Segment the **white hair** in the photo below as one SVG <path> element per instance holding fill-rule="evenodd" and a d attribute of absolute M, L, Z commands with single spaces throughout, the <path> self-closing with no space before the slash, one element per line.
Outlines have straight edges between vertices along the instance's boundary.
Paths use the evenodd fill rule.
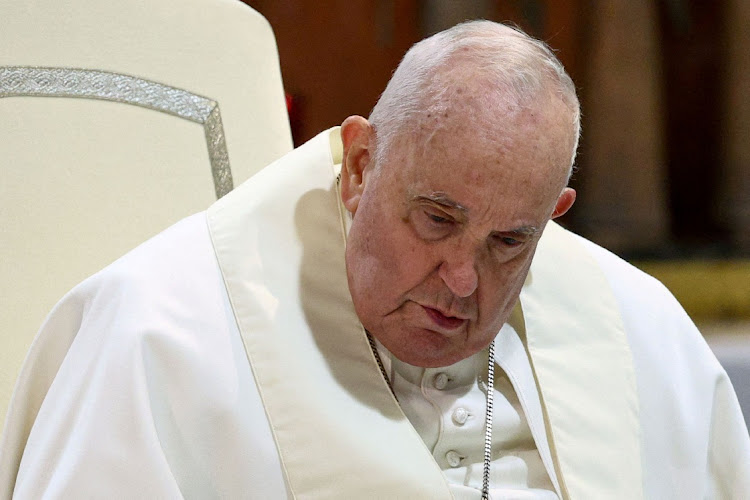
<path fill-rule="evenodd" d="M 388 154 L 388 150 L 404 126 L 445 95 L 445 89 L 434 88 L 435 76 L 448 67 L 449 59 L 467 63 L 498 91 L 482 98 L 509 99 L 521 105 L 534 102 L 542 91 L 553 91 L 571 111 L 575 142 L 571 157 L 571 171 L 577 149 L 580 132 L 580 106 L 572 80 L 552 51 L 544 42 L 534 39 L 519 29 L 490 21 L 482 20 L 463 23 L 425 39 L 414 45 L 405 55 L 368 118 L 375 131 L 375 145 L 374 158 L 378 163 Z"/>

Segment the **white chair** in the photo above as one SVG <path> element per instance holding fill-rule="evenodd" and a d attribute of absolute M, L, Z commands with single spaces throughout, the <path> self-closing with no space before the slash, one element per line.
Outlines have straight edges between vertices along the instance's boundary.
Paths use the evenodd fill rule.
<path fill-rule="evenodd" d="M 182 217 L 198 211 L 292 147 L 275 42 L 270 26 L 263 17 L 237 0 L 129 0 L 115 3 L 90 0 L 38 0 L 0 3 L 0 347 L 0 419 L 4 419 L 12 387 L 33 336 L 56 301 L 75 284 Z"/>

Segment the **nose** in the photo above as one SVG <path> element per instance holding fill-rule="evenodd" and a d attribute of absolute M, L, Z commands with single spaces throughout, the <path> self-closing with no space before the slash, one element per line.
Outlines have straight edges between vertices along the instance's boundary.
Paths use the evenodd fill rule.
<path fill-rule="evenodd" d="M 472 256 L 466 255 L 462 257 L 454 253 L 443 261 L 438 270 L 438 274 L 442 280 L 451 291 L 455 295 L 459 297 L 467 297 L 474 293 L 478 285 L 478 274 L 476 268 L 476 264 Z"/>

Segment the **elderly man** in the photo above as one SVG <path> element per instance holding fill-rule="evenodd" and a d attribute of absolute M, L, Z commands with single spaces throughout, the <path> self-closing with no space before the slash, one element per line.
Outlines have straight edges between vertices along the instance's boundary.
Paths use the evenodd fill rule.
<path fill-rule="evenodd" d="M 549 222 L 572 206 L 576 193 L 567 186 L 579 134 L 579 107 L 572 82 L 548 48 L 517 30 L 489 22 L 472 22 L 455 27 L 416 44 L 406 55 L 368 120 L 355 115 L 273 164 L 203 213 L 182 221 L 76 287 L 53 311 L 35 344 L 13 404 L 2 459 L 5 489 L 20 498 L 96 498 L 111 495 L 136 498 L 440 498 L 619 499 L 750 498 L 750 445 L 730 383 L 685 313 L 661 285 L 597 246 Z"/>

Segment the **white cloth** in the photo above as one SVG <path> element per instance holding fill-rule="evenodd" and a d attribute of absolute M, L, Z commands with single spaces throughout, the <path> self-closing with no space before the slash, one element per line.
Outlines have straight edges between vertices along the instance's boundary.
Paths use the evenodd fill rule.
<path fill-rule="evenodd" d="M 412 444 L 420 439 L 391 400 L 374 363 L 364 363 L 366 340 L 348 337 L 282 336 L 297 321 L 326 324 L 334 332 L 340 323 L 351 323 L 351 316 L 320 317 L 285 309 L 288 301 L 319 299 L 305 295 L 309 275 L 324 283 L 326 275 L 305 274 L 306 267 L 323 267 L 329 254 L 319 252 L 286 259 L 300 234 L 267 234 L 271 227 L 253 221 L 285 217 L 284 207 L 264 200 L 287 197 L 292 218 L 306 217 L 294 201 L 335 197 L 335 191 L 298 187 L 289 165 L 322 165 L 335 176 L 336 145 L 327 143 L 336 132 L 323 134 L 269 168 L 218 203 L 218 207 L 182 221 L 79 285 L 56 306 L 36 340 L 11 405 L 0 454 L 0 494 L 20 498 L 287 498 L 347 498 L 352 490 L 371 498 L 441 498 L 449 496 L 433 459 Z M 523 319 L 521 327 L 537 387 L 515 386 L 540 454 L 559 481 L 563 498 L 683 499 L 688 498 L 750 498 L 750 444 L 731 385 L 690 320 L 663 286 L 603 249 L 552 226 L 548 227 L 521 297 Z M 575 267 L 577 258 L 595 261 L 603 278 L 595 295 L 587 290 L 587 275 L 561 289 L 553 277 Z M 299 285 L 279 292 L 258 277 L 288 273 Z M 281 345 L 274 351 L 250 330 L 265 331 L 270 320 Z M 609 328 L 598 328 L 611 319 L 603 310 L 614 309 L 621 317 Z M 238 217 L 229 224 L 218 220 L 244 210 L 254 218 Z M 336 371 L 343 363 L 352 365 L 344 378 Z M 226 247 L 246 258 L 232 262 Z M 373 428 L 357 435 L 360 420 Z M 234 224 L 242 236 L 221 231 Z M 545 429 L 534 428 L 540 414 Z"/>
<path fill-rule="evenodd" d="M 411 366 L 393 357 L 379 342 L 378 350 L 401 407 L 433 455 L 454 490 L 460 485 L 479 490 L 482 484 L 486 405 L 487 362 L 489 354 L 487 349 L 448 367 L 434 368 L 423 368 Z M 544 431 L 544 423 L 541 411 L 524 409 L 515 391 L 523 392 L 533 399 L 536 395 L 535 384 L 529 361 L 514 328 L 509 324 L 503 328 L 495 342 L 497 346 L 495 357 L 497 363 L 494 386 L 492 463 L 490 469 L 490 494 L 494 500 L 513 500 L 519 498 L 530 500 L 557 500 L 559 491 Z M 536 431 L 536 437 L 543 452 L 539 452 L 532 427 Z M 534 421 L 531 426 L 526 414 Z"/>

